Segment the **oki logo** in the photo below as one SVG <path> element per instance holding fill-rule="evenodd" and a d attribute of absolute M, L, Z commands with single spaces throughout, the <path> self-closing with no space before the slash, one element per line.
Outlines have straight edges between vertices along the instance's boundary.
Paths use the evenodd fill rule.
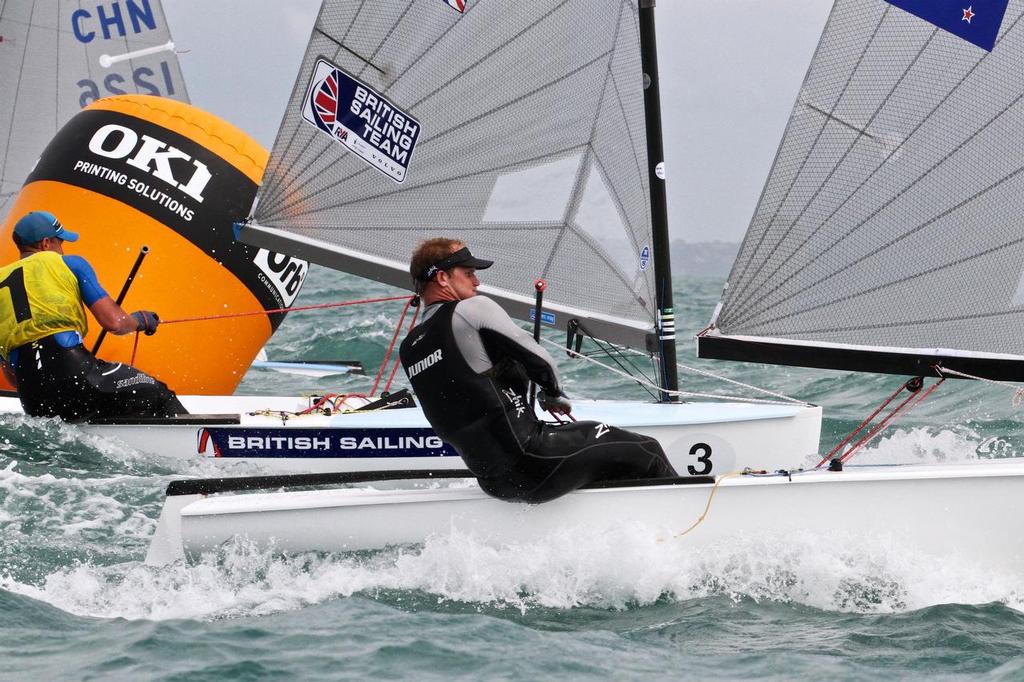
<path fill-rule="evenodd" d="M 134 130 L 117 124 L 109 124 L 100 128 L 93 136 L 89 143 L 89 150 L 97 155 L 113 159 L 126 159 L 128 164 L 144 171 L 170 185 L 179 189 L 187 195 L 199 202 L 203 201 L 203 192 L 212 176 L 207 166 L 180 150 L 148 135 L 139 136 Z M 190 176 L 183 181 L 179 181 L 174 172 L 171 161 L 192 162 L 189 168 Z M 181 176 L 182 163 L 177 163 L 178 176 Z"/>

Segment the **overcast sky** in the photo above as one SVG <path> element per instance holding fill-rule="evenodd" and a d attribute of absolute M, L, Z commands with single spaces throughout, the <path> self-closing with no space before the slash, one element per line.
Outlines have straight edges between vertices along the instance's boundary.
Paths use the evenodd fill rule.
<path fill-rule="evenodd" d="M 656 9 L 671 236 L 689 241 L 740 241 L 751 217 L 786 122 L 831 5 L 831 0 L 659 0 Z M 320 0 L 164 0 L 163 4 L 193 104 L 221 116 L 251 134 L 266 147 L 271 147 L 319 5 Z"/>

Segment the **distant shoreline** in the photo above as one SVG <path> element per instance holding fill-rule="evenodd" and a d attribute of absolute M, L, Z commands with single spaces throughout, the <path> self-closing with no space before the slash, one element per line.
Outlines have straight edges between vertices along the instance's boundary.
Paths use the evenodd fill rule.
<path fill-rule="evenodd" d="M 727 277 L 740 247 L 740 242 L 725 242 L 721 241 L 701 242 L 688 242 L 676 239 L 671 242 L 672 273 L 674 277 L 685 276 L 713 276 L 723 278 Z"/>

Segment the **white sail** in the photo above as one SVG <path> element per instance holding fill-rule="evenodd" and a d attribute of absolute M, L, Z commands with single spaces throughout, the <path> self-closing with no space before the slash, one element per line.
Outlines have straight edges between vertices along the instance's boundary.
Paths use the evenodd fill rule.
<path fill-rule="evenodd" d="M 533 302 L 535 278 L 547 279 L 547 322 L 561 327 L 576 317 L 595 335 L 643 347 L 657 317 L 637 0 L 469 1 L 461 13 L 440 0 L 381 0 L 372 3 L 324 2 L 274 146 L 253 216 L 255 226 L 242 230 L 241 240 L 409 289 L 408 259 L 417 242 L 429 236 L 445 235 L 466 239 L 479 255 L 496 259 L 481 288 L 516 315 L 527 316 Z"/>
<path fill-rule="evenodd" d="M 1024 1 L 1011 0 L 991 53 L 881 0 L 837 0 L 800 92 L 766 186 L 730 276 L 714 332 L 700 340 L 701 356 L 904 373 L 927 373 L 934 364 L 1001 378 L 1024 377 L 1024 110 Z"/>
<path fill-rule="evenodd" d="M 111 3 L 82 3 L 75 0 L 6 0 L 0 4 L 0 122 L 0 220 L 4 215 L 47 143 L 66 122 L 83 107 L 101 97 L 129 93 L 161 95 L 185 102 L 189 101 L 160 0 L 129 0 Z"/>

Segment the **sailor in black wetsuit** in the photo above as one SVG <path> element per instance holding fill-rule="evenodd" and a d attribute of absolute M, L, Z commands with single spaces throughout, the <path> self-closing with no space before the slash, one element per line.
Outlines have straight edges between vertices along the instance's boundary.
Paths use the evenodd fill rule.
<path fill-rule="evenodd" d="M 493 262 L 475 258 L 461 241 L 441 238 L 424 241 L 414 253 L 410 269 L 425 305 L 422 322 L 411 331 L 400 347 L 400 359 L 430 424 L 440 437 L 454 446 L 485 492 L 503 500 L 533 503 L 549 501 L 592 482 L 677 476 L 657 440 L 593 421 L 554 426 L 540 421 L 530 407 L 527 392 L 530 378 L 541 387 L 541 405 L 554 414 L 569 414 L 572 406 L 562 393 L 553 359 L 491 299 L 477 294 L 476 270 L 489 268 Z"/>
<path fill-rule="evenodd" d="M 139 311 L 129 314 L 103 290 L 91 265 L 83 257 L 63 254 L 63 243 L 76 241 L 79 235 L 65 229 L 53 214 L 36 210 L 19 219 L 12 235 L 20 253 L 20 259 L 0 268 L 0 369 L 18 389 L 19 398 L 27 415 L 79 420 L 97 417 L 140 416 L 162 417 L 188 413 L 165 384 L 131 366 L 100 360 L 82 346 L 88 324 L 84 306 L 88 306 L 101 327 L 118 336 L 139 331 L 151 336 L 156 330 L 160 320 L 152 311 Z"/>

